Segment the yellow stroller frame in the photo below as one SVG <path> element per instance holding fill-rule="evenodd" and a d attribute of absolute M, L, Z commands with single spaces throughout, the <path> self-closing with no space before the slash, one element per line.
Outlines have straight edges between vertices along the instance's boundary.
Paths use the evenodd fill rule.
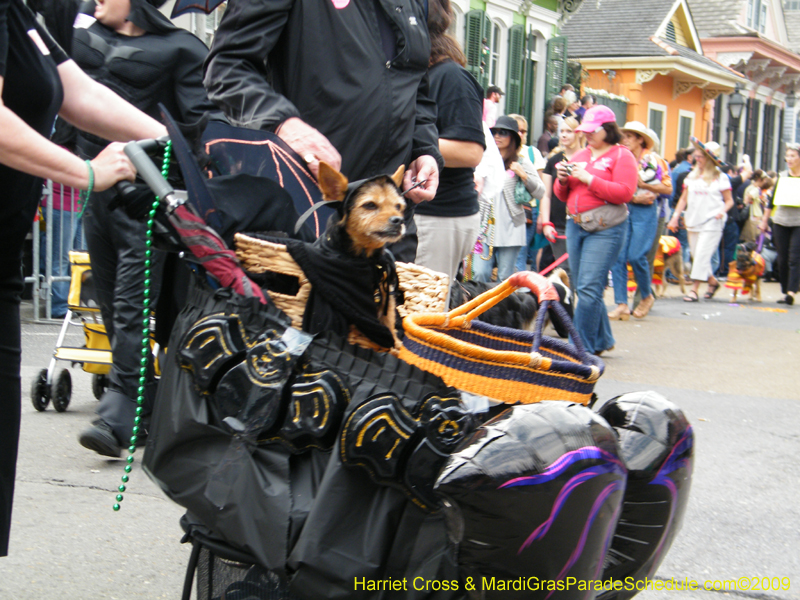
<path fill-rule="evenodd" d="M 69 294 L 67 299 L 68 309 L 59 333 L 53 355 L 48 367 L 40 371 L 31 388 L 31 401 L 36 411 L 44 411 L 51 400 L 56 411 L 65 412 L 71 400 L 72 386 L 71 376 L 68 369 L 62 369 L 53 384 L 56 365 L 59 360 L 82 365 L 83 370 L 93 375 L 92 388 L 94 396 L 99 400 L 107 386 L 108 381 L 107 376 L 113 363 L 110 343 L 104 325 L 97 319 L 101 309 L 95 303 L 93 307 L 90 303 L 95 298 L 87 298 L 83 285 L 90 275 L 91 267 L 88 252 L 70 251 L 69 256 L 71 271 Z M 83 347 L 65 346 L 64 341 L 70 325 L 82 325 L 85 337 L 85 343 Z M 80 322 L 73 322 L 73 317 L 79 318 Z"/>

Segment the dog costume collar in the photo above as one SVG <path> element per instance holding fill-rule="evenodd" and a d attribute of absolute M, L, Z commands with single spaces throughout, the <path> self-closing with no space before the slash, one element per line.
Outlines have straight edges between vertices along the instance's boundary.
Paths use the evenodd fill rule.
<path fill-rule="evenodd" d="M 346 210 L 355 194 L 358 189 L 367 184 L 380 179 L 385 179 L 392 183 L 401 195 L 400 189 L 394 183 L 390 175 L 378 175 L 372 177 L 349 183 L 344 200 L 326 200 L 315 204 L 305 211 L 299 218 L 295 226 L 294 232 L 296 235 L 305 222 L 315 211 L 324 206 L 330 206 L 336 209 L 338 214 L 341 216 L 345 215 Z"/>

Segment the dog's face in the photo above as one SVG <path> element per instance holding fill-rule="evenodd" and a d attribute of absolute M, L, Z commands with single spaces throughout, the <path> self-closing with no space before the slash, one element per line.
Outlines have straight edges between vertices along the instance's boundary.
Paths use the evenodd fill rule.
<path fill-rule="evenodd" d="M 400 240 L 405 233 L 404 214 L 406 205 L 404 200 L 399 194 L 395 185 L 387 177 L 385 182 L 375 181 L 367 184 L 357 191 L 357 196 L 352 200 L 345 216 L 345 230 L 352 241 L 356 250 L 364 250 L 368 253 Z"/>
<path fill-rule="evenodd" d="M 753 255 L 754 249 L 749 242 L 748 244 L 742 244 L 738 245 L 737 250 L 736 267 L 738 272 L 742 273 L 754 267 L 756 263 Z"/>
<path fill-rule="evenodd" d="M 345 213 L 338 226 L 343 227 L 352 244 L 353 251 L 357 254 L 365 253 L 369 256 L 386 245 L 400 240 L 405 233 L 404 214 L 406 203 L 398 191 L 405 170 L 402 165 L 391 178 L 387 176 L 367 182 L 355 191 L 345 208 Z M 325 198 L 333 200 L 344 200 L 347 190 L 347 179 L 324 163 L 320 163 L 319 182 Z"/>

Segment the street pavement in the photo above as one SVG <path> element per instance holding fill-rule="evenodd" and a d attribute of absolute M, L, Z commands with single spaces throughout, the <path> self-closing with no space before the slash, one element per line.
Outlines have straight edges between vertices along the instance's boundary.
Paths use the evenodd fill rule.
<path fill-rule="evenodd" d="M 681 531 L 657 573 L 659 582 L 693 580 L 700 584 L 736 580 L 748 591 L 644 591 L 636 597 L 645 600 L 771 600 L 800 599 L 800 479 L 797 466 L 800 442 L 800 306 L 787 308 L 775 303 L 780 294 L 776 283 L 764 284 L 763 303 L 730 304 L 724 288 L 712 301 L 684 304 L 677 286 L 670 286 L 667 298 L 658 300 L 647 319 L 612 323 L 617 347 L 604 357 L 608 369 L 595 388 L 601 399 L 637 390 L 655 390 L 681 406 L 695 429 L 696 455 L 690 502 Z M 72 367 L 73 397 L 67 413 L 56 413 L 50 406 L 43 414 L 32 408 L 28 389 L 37 372 L 47 364 L 55 343 L 58 325 L 31 322 L 32 307 L 24 304 L 22 430 L 9 558 L 0 558 L 0 600 L 179 599 L 190 549 L 180 543 L 182 532 L 177 522 L 184 511 L 172 502 L 141 471 L 138 454 L 120 512 L 111 511 L 125 462 L 108 460 L 78 446 L 77 435 L 92 419 L 96 402 L 91 393 L 91 376 Z M 81 342 L 80 328 L 73 328 L 72 340 Z M 774 585 L 783 588 L 790 577 L 790 589 L 763 589 Z"/>

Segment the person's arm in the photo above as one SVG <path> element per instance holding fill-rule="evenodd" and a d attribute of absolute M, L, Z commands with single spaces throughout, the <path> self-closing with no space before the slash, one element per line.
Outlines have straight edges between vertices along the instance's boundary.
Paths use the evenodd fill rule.
<path fill-rule="evenodd" d="M 176 36 L 176 43 L 180 43 L 179 59 L 175 66 L 173 95 L 179 110 L 179 115 L 172 115 L 184 123 L 195 123 L 208 113 L 222 121 L 220 110 L 210 101 L 203 83 L 203 64 L 208 52 L 207 48 L 198 38 L 187 32 L 179 32 Z"/>
<path fill-rule="evenodd" d="M 556 232 L 554 227 L 550 221 L 551 205 L 551 196 L 553 188 L 553 179 L 551 175 L 546 172 L 542 172 L 541 177 L 543 183 L 545 187 L 545 193 L 540 202 L 539 211 L 539 215 L 537 219 L 537 230 L 541 227 L 541 233 L 550 241 L 554 241 Z"/>
<path fill-rule="evenodd" d="M 674 232 L 678 230 L 680 217 L 686 207 L 688 199 L 688 188 L 684 187 L 684 189 L 667 226 L 670 230 Z"/>
<path fill-rule="evenodd" d="M 280 124 L 293 117 L 301 117 L 298 109 L 284 96 L 276 92 L 269 82 L 267 58 L 282 34 L 295 0 L 229 0 L 225 12 L 217 29 L 205 63 L 204 83 L 210 99 L 219 107 L 234 125 L 273 131 Z"/>
<path fill-rule="evenodd" d="M 484 148 L 479 144 L 475 142 L 439 138 L 439 149 L 444 160 L 444 166 L 450 168 L 475 168 L 480 162 L 483 155 Z"/>
<path fill-rule="evenodd" d="M 652 156 L 654 157 L 662 171 L 661 181 L 646 183 L 640 180 L 638 186 L 639 188 L 653 193 L 653 200 L 660 195 L 672 195 L 673 187 L 672 179 L 668 164 L 660 157 L 654 154 Z M 646 203 L 648 204 L 652 204 L 652 200 Z"/>
<path fill-rule="evenodd" d="M 39 177 L 51 179 L 63 184 L 80 189 L 88 189 L 90 175 L 89 170 L 85 162 L 73 154 L 51 142 L 33 129 L 2 103 L 2 92 L 5 78 L 0 77 L 0 132 L 0 163 L 19 171 Z M 124 179 L 132 180 L 135 175 L 135 170 L 123 152 L 123 144 L 111 144 L 91 162 L 94 174 L 94 190 L 101 191 Z"/>
<path fill-rule="evenodd" d="M 433 200 L 438 188 L 440 170 L 444 167 L 444 160 L 439 149 L 439 134 L 436 126 L 437 110 L 436 104 L 430 96 L 428 74 L 426 73 L 421 80 L 417 90 L 415 124 L 412 142 L 412 161 L 404 177 L 404 190 L 409 190 L 415 181 L 425 181 L 424 184 L 408 192 L 405 197 L 415 203 Z"/>
<path fill-rule="evenodd" d="M 59 64 L 58 69 L 64 91 L 64 98 L 59 115 L 80 129 L 108 140 L 124 142 L 135 140 L 161 137 L 167 134 L 166 129 L 162 124 L 137 109 L 108 88 L 95 81 L 83 72 L 74 61 L 70 60 Z"/>
<path fill-rule="evenodd" d="M 520 165 L 520 172 L 515 171 L 523 182 L 527 191 L 533 198 L 540 199 L 544 196 L 546 189 L 541 179 L 535 169 L 533 165 L 528 158 L 523 156 L 519 162 L 512 164 L 512 170 L 514 164 Z"/>
<path fill-rule="evenodd" d="M 732 207 L 734 203 L 732 192 L 730 188 L 721 191 L 724 201 L 724 207 L 721 213 L 716 216 L 716 219 L 720 219 L 724 218 L 727 213 Z"/>
<path fill-rule="evenodd" d="M 598 198 L 609 203 L 616 204 L 628 203 L 636 190 L 638 181 L 638 166 L 634 157 L 628 150 L 620 147 L 617 158 L 611 168 L 611 178 L 607 180 L 594 176 L 580 166 L 576 165 L 573 171 L 572 176 L 586 184 L 591 192 Z"/>

